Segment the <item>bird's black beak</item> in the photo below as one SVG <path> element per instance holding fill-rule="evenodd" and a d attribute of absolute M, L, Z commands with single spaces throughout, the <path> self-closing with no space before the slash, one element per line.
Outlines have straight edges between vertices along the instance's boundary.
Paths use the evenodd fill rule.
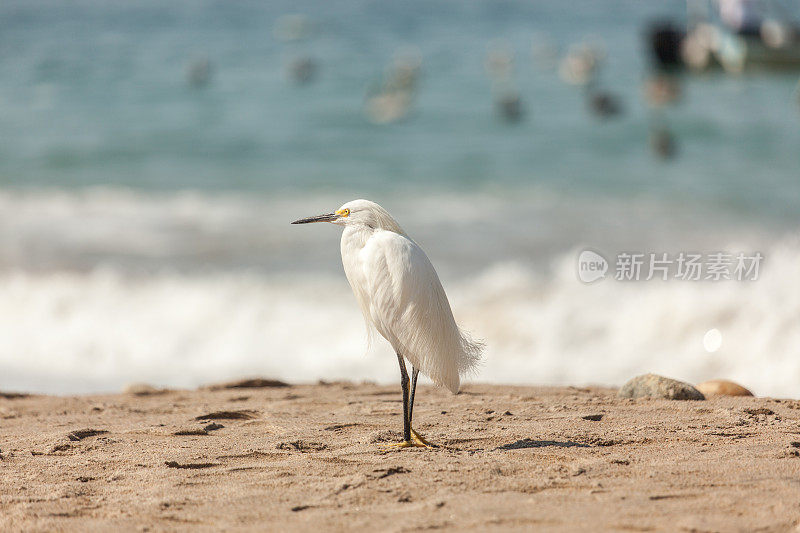
<path fill-rule="evenodd" d="M 291 222 L 291 224 L 303 224 L 321 222 L 330 222 L 335 220 L 339 218 L 339 215 L 332 213 L 304 218 Z"/>

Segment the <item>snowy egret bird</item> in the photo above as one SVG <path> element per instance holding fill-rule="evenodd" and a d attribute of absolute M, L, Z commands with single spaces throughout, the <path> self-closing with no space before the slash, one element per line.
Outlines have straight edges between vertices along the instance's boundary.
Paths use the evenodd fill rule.
<path fill-rule="evenodd" d="M 291 224 L 330 222 L 344 227 L 341 243 L 341 254 L 345 273 L 368 325 L 373 326 L 393 347 L 400 365 L 404 420 L 403 440 L 398 447 L 426 446 L 430 444 L 411 427 L 415 390 L 419 371 L 456 394 L 460 386 L 460 376 L 476 368 L 483 350 L 483 344 L 472 339 L 457 326 L 446 295 L 436 272 L 425 253 L 403 230 L 387 211 L 376 203 L 362 199 L 349 202 L 333 213 L 300 219 Z M 413 366 L 410 389 L 405 359 Z"/>

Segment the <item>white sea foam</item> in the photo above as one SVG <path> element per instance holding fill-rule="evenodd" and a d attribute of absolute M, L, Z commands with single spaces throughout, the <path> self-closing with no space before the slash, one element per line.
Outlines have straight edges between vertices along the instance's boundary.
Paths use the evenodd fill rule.
<path fill-rule="evenodd" d="M 76 191 L 0 191 L 0 388 L 63 392 L 114 390 L 131 381 L 186 387 L 248 374 L 268 375 L 293 381 L 340 379 L 396 381 L 398 371 L 387 344 L 379 342 L 367 353 L 363 322 L 340 268 L 337 229 L 326 225 L 299 227 L 287 224 L 295 218 L 330 211 L 356 194 L 267 197 L 258 195 L 195 193 L 147 193 L 105 188 Z M 460 323 L 488 343 L 487 359 L 477 379 L 490 382 L 619 384 L 635 374 L 652 371 L 691 381 L 721 377 L 736 379 L 761 394 L 800 396 L 800 283 L 797 278 L 800 248 L 795 238 L 772 238 L 764 228 L 690 206 L 670 206 L 660 201 L 567 198 L 530 189 L 507 196 L 484 193 L 389 197 L 385 203 L 431 257 L 441 275 Z M 683 281 L 623 283 L 607 279 L 587 286 L 577 279 L 575 267 L 579 252 L 588 245 L 610 256 L 617 250 L 665 251 L 698 250 L 761 251 L 765 257 L 760 279 L 753 282 L 692 283 Z M 703 337 L 716 327 L 722 343 L 712 354 L 704 349 Z"/>
<path fill-rule="evenodd" d="M 397 380 L 396 363 L 386 343 L 379 342 L 367 353 L 362 319 L 344 278 L 337 274 L 162 274 L 136 279 L 102 267 L 88 273 L 4 273 L 0 279 L 0 387 L 66 392 L 117 389 L 126 382 L 140 381 L 186 387 L 243 375 L 267 375 L 293 381 L 328 379 L 373 380 L 390 383 Z M 796 274 L 800 248 L 793 240 L 763 251 L 766 257 L 760 280 L 750 282 L 691 283 L 682 281 L 622 283 L 608 279 L 589 286 L 576 280 L 574 253 L 562 255 L 548 275 L 516 262 L 496 264 L 474 276 L 444 280 L 459 322 L 488 342 L 487 359 L 476 379 L 491 382 L 574 384 L 620 384 L 637 373 L 656 372 L 693 382 L 725 376 L 752 388 L 757 394 L 798 397 L 800 388 L 800 288 Z M 721 331 L 722 345 L 710 354 L 703 347 L 704 334 L 713 327 Z"/>

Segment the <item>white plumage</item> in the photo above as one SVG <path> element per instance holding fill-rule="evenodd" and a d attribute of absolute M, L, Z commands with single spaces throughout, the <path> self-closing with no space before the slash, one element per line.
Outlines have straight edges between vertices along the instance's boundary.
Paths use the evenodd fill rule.
<path fill-rule="evenodd" d="M 483 346 L 471 338 L 457 326 L 446 295 L 433 265 L 418 244 L 411 239 L 385 210 L 377 204 L 366 200 L 355 200 L 342 206 L 341 210 L 349 209 L 351 222 L 346 225 L 341 241 L 341 250 L 344 269 L 366 321 L 388 340 L 398 354 L 402 354 L 413 366 L 429 377 L 438 385 L 444 386 L 454 393 L 459 391 L 460 377 L 474 368 L 479 361 Z"/>
<path fill-rule="evenodd" d="M 293 223 L 331 222 L 345 227 L 341 241 L 341 253 L 345 273 L 368 325 L 373 327 L 392 345 L 399 357 L 403 357 L 411 364 L 414 371 L 413 387 L 416 385 L 416 372 L 420 371 L 431 378 L 437 385 L 444 386 L 454 393 L 459 391 L 460 377 L 474 369 L 479 362 L 483 349 L 483 344 L 472 339 L 457 326 L 446 295 L 434 267 L 422 249 L 403 230 L 387 211 L 377 204 L 366 200 L 355 200 L 345 204 L 334 213 L 299 220 Z M 401 358 L 401 368 L 409 429 L 414 393 L 411 389 L 410 407 L 406 406 L 407 378 Z"/>

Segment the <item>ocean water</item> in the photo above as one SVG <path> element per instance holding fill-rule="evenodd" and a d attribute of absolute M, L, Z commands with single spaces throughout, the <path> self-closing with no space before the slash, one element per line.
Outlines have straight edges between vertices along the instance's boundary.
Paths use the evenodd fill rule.
<path fill-rule="evenodd" d="M 394 382 L 398 372 L 389 346 L 380 339 L 367 348 L 364 324 L 343 274 L 338 251 L 339 229 L 330 225 L 290 226 L 290 220 L 331 210 L 360 196 L 383 204 L 428 253 L 439 272 L 459 323 L 487 342 L 486 361 L 474 380 L 502 383 L 620 384 L 635 374 L 653 371 L 693 382 L 722 377 L 737 380 L 761 395 L 800 396 L 800 110 L 793 95 L 800 73 L 686 76 L 682 80 L 683 99 L 662 114 L 678 142 L 677 157 L 664 162 L 653 155 L 646 140 L 654 115 L 643 101 L 641 84 L 649 72 L 642 38 L 647 22 L 658 16 L 683 20 L 685 4 L 626 1 L 523 2 L 224 2 L 218 1 L 128 2 L 12 0 L 0 4 L 0 389 L 63 393 L 112 391 L 134 381 L 185 387 L 246 375 L 267 375 L 293 381 L 344 379 Z M 756 281 L 617 281 L 610 278 L 586 285 L 577 278 L 577 257 L 587 247 L 612 260 L 619 252 L 759 252 L 765 257 Z M 623 101 L 624 115 L 604 121 L 588 113 L 584 93 L 532 58 L 531 45 L 547 38 L 563 53 L 575 42 L 602 42 L 606 52 L 599 83 Z M 382 78 L 395 53 L 411 49 L 422 58 L 418 87 L 408 117 L 392 125 L 374 125 L 363 114 L 365 96 Z M 511 125 L 495 116 L 486 53 L 500 42 L 514 51 L 514 79 L 526 116 Z M 290 43 L 275 36 L 282 15 L 307 14 L 312 29 L 307 39 Z M 318 69 L 312 82 L 299 86 L 287 78 L 287 66 L 295 57 L 313 57 Z M 187 65 L 207 58 L 212 75 L 204 88 L 187 84 Z M 712 328 L 721 332 L 722 346 L 710 352 L 702 341 Z"/>

